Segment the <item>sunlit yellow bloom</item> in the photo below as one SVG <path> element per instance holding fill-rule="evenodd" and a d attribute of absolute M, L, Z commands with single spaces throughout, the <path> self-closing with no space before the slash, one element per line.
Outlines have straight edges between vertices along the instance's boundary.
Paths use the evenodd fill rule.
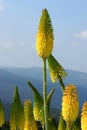
<path fill-rule="evenodd" d="M 82 109 L 81 118 L 81 126 L 82 130 L 87 130 L 87 100 L 83 105 Z"/>
<path fill-rule="evenodd" d="M 44 58 L 48 57 L 51 53 L 53 48 L 53 42 L 54 38 L 53 33 L 53 29 L 51 23 L 50 17 L 48 13 L 47 9 L 43 9 L 42 11 L 42 15 L 41 16 L 39 25 L 37 34 L 36 39 L 36 50 L 39 56 L 43 58 Z"/>
<path fill-rule="evenodd" d="M 79 106 L 78 95 L 76 87 L 72 84 L 68 84 L 70 85 L 66 86 L 63 94 L 62 101 L 62 114 L 65 121 L 70 125 L 71 125 L 73 121 L 75 121 L 78 115 L 79 110 Z"/>
<path fill-rule="evenodd" d="M 31 103 L 31 101 L 30 100 L 26 100 L 24 103 L 24 109 L 25 121 L 24 130 L 37 130 L 37 126 L 33 116 L 33 109 Z"/>

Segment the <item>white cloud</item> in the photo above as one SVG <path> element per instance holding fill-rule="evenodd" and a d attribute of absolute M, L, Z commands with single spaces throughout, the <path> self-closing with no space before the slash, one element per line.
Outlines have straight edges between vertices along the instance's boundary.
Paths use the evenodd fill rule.
<path fill-rule="evenodd" d="M 0 4 L 0 13 L 3 12 L 4 8 L 4 6 L 1 2 Z"/>
<path fill-rule="evenodd" d="M 3 48 L 9 49 L 10 48 L 13 46 L 12 42 L 9 41 L 3 44 Z"/>
<path fill-rule="evenodd" d="M 72 46 L 76 46 L 75 47 L 79 45 L 79 43 L 78 42 L 74 42 L 73 41 Z"/>
<path fill-rule="evenodd" d="M 87 39 L 87 30 L 81 32 L 80 33 L 76 33 L 74 36 L 74 37 L 83 39 Z"/>

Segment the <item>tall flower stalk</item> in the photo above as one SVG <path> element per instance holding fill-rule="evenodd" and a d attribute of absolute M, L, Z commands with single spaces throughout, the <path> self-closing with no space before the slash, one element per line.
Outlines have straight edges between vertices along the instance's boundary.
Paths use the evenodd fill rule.
<path fill-rule="evenodd" d="M 45 130 L 46 130 L 50 129 L 48 127 L 48 120 L 47 105 L 47 83 L 46 68 L 46 60 L 48 56 L 52 53 L 53 45 L 54 36 L 53 34 L 53 30 L 49 14 L 48 13 L 47 9 L 43 9 L 42 11 L 42 15 L 41 16 L 39 25 L 37 34 L 36 39 L 36 50 L 38 55 L 42 58 L 43 64 L 43 89 L 44 105 L 44 114 L 45 126 Z"/>
<path fill-rule="evenodd" d="M 47 108 L 48 110 L 47 105 L 47 82 L 46 69 L 46 59 L 43 59 L 43 89 L 44 103 L 44 110 L 45 122 L 45 126 L 46 130 L 48 130 L 48 113 Z"/>

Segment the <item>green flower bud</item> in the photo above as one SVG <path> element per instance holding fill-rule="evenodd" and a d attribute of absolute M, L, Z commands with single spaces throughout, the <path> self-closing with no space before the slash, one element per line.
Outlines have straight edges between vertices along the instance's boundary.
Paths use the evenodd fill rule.
<path fill-rule="evenodd" d="M 47 59 L 48 60 L 48 64 L 50 75 L 52 82 L 56 82 L 59 78 L 60 80 L 60 77 L 65 77 L 67 75 L 64 69 L 63 68 L 58 62 L 51 54 Z"/>

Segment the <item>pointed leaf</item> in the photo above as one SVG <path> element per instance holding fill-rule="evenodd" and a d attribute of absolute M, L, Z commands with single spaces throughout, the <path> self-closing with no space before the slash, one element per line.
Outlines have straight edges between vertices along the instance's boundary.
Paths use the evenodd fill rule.
<path fill-rule="evenodd" d="M 55 88 L 52 88 L 52 89 L 49 94 L 48 93 L 47 99 L 48 111 L 50 117 L 50 103 L 55 90 Z"/>
<path fill-rule="evenodd" d="M 39 92 L 37 90 L 32 84 L 29 80 L 28 83 L 28 84 L 32 90 L 34 95 L 34 102 L 33 109 L 34 117 L 36 121 L 40 121 L 41 119 L 40 118 L 40 114 L 39 116 L 40 111 L 43 106 L 43 99 Z"/>

